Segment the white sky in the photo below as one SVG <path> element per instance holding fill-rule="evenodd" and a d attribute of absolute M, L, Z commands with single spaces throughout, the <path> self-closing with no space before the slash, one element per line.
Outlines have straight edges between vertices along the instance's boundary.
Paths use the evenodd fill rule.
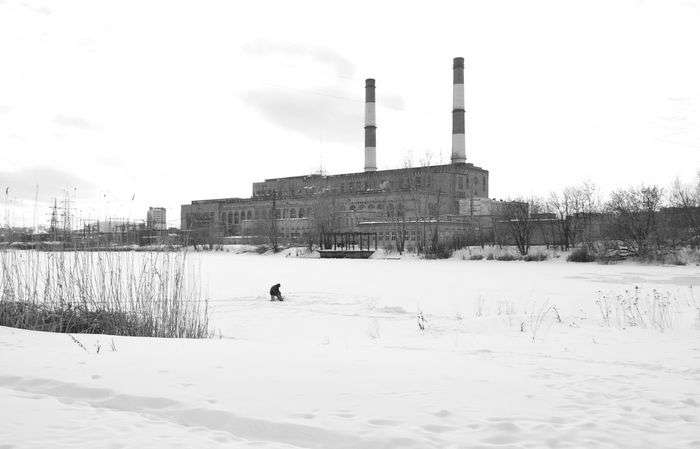
<path fill-rule="evenodd" d="M 48 221 L 48 202 L 70 191 L 78 214 L 84 218 L 127 217 L 143 219 L 148 205 L 168 207 L 169 223 L 179 226 L 179 205 L 195 199 L 250 195 L 252 183 L 266 178 L 307 174 L 323 166 L 328 174 L 363 170 L 363 78 L 377 79 L 378 161 L 380 169 L 400 167 L 410 154 L 416 162 L 429 150 L 435 163 L 450 159 L 452 57 L 461 56 L 466 59 L 467 160 L 490 171 L 491 196 L 501 198 L 544 193 L 587 179 L 606 190 L 640 183 L 668 185 L 676 175 L 691 182 L 700 166 L 700 4 L 699 0 L 570 1 L 348 2 L 261 1 L 249 2 L 212 1 L 0 0 L 0 179 L 3 220 L 32 226 L 36 185 L 39 191 L 38 222 Z"/>

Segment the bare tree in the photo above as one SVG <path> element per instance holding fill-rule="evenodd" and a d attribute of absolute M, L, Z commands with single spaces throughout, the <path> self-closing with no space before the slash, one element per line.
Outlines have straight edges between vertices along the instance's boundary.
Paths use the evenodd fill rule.
<path fill-rule="evenodd" d="M 561 245 L 567 250 L 581 241 L 587 239 L 586 232 L 589 226 L 592 214 L 599 210 L 599 202 L 597 198 L 597 189 L 595 185 L 586 181 L 580 185 L 567 187 L 560 193 L 556 192 L 551 193 L 546 203 L 546 208 L 557 216 L 557 230 L 561 237 Z"/>
<path fill-rule="evenodd" d="M 682 245 L 695 244 L 700 243 L 697 238 L 700 234 L 700 219 L 698 212 L 698 207 L 700 207 L 700 173 L 696 187 L 690 184 L 684 184 L 677 177 L 673 182 L 668 195 L 668 203 L 670 207 L 664 211 L 661 217 L 661 232 L 664 238 L 672 248 Z"/>
<path fill-rule="evenodd" d="M 607 209 L 612 216 L 606 233 L 609 238 L 622 241 L 633 251 L 639 254 L 647 253 L 660 243 L 658 229 L 658 213 L 663 201 L 663 190 L 657 186 L 644 187 L 630 188 L 613 192 L 607 204 Z"/>
<path fill-rule="evenodd" d="M 532 238 L 538 222 L 532 216 L 542 212 L 543 208 L 543 204 L 540 199 L 532 197 L 528 199 L 518 199 L 506 202 L 504 206 L 504 215 L 506 231 L 516 246 L 520 254 L 524 256 L 528 254 L 532 242 Z"/>
<path fill-rule="evenodd" d="M 403 233 L 404 239 L 408 223 L 411 224 L 416 234 L 416 250 L 420 253 L 434 252 L 437 248 L 440 222 L 440 214 L 442 191 L 440 186 L 430 170 L 424 168 L 430 166 L 433 157 L 432 153 L 426 151 L 420 161 L 420 165 L 424 169 L 406 170 L 405 184 L 402 188 L 401 199 L 403 204 L 409 205 L 409 209 L 400 211 L 397 221 L 399 231 Z M 407 158 L 404 162 L 404 169 L 414 168 L 411 159 Z"/>
<path fill-rule="evenodd" d="M 312 205 L 312 210 L 311 215 L 313 219 L 313 223 L 312 234 L 319 238 L 319 244 L 322 244 L 320 237 L 325 234 L 337 231 L 339 226 L 338 217 L 337 215 L 340 210 L 335 198 L 332 194 L 324 192 L 320 192 L 315 195 Z"/>

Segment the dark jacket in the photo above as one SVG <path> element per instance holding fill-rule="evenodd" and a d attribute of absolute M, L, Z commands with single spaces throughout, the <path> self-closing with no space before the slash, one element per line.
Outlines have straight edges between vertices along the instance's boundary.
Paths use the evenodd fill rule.
<path fill-rule="evenodd" d="M 281 284 L 275 284 L 270 290 L 270 295 L 273 296 L 281 296 L 280 287 Z"/>

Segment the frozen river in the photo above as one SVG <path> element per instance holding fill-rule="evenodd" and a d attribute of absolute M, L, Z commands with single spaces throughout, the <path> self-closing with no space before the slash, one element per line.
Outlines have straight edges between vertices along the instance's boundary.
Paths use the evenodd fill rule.
<path fill-rule="evenodd" d="M 138 448 L 142 447 L 387 448 L 581 448 L 700 448 L 700 324 L 690 285 L 700 286 L 699 268 L 533 262 L 380 260 L 326 260 L 200 252 L 187 257 L 202 274 L 203 289 L 211 299 L 213 323 L 219 337 L 209 340 L 168 340 L 77 335 L 88 351 L 82 350 L 67 336 L 0 328 L 0 448 L 87 447 Z M 640 302 L 669 297 L 673 305 L 671 329 L 605 324 L 595 299 L 631 295 L 636 285 Z M 268 288 L 279 281 L 287 302 L 269 302 Z"/>

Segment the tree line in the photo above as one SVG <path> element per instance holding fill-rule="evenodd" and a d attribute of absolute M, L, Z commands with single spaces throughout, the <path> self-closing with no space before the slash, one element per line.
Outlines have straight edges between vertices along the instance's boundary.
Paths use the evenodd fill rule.
<path fill-rule="evenodd" d="M 546 197 L 517 198 L 512 202 L 508 202 L 503 217 L 510 240 L 515 244 L 522 255 L 526 255 L 535 238 L 536 232 L 542 233 L 547 244 L 559 246 L 566 250 L 579 246 L 598 252 L 615 248 L 623 248 L 631 254 L 643 257 L 651 257 L 684 247 L 697 248 L 700 244 L 700 171 L 695 183 L 683 183 L 677 178 L 667 190 L 657 185 L 643 185 L 614 190 L 603 200 L 596 185 L 588 183 L 567 187 Z"/>

